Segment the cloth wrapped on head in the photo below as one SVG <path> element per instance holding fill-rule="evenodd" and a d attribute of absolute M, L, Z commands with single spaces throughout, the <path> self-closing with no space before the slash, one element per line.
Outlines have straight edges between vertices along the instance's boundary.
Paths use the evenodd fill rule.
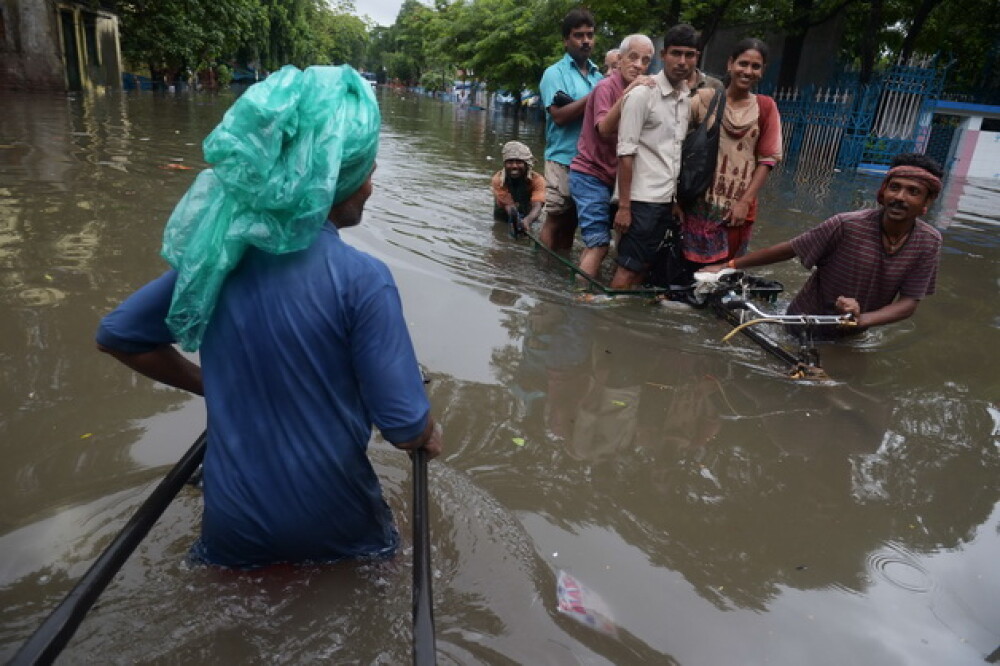
<path fill-rule="evenodd" d="M 891 179 L 898 177 L 907 178 L 919 181 L 928 189 L 931 198 L 937 198 L 942 189 L 942 183 L 941 179 L 925 169 L 918 166 L 903 165 L 892 168 L 888 171 L 875 198 L 879 204 L 884 204 L 884 195 L 887 187 Z"/>
<path fill-rule="evenodd" d="M 222 121 L 203 142 L 204 158 L 214 166 L 200 173 L 172 213 L 165 230 L 161 255 L 179 272 L 167 323 L 181 347 L 191 352 L 199 347 L 225 277 L 239 262 L 249 245 L 274 254 L 303 250 L 311 244 L 324 224 L 331 206 L 347 199 L 368 180 L 377 154 L 381 116 L 370 84 L 349 66 L 316 66 L 303 71 L 289 65 L 249 88 L 226 113 Z"/>
<path fill-rule="evenodd" d="M 502 149 L 502 156 L 504 161 L 511 160 L 520 160 L 526 162 L 529 169 L 533 167 L 534 163 L 534 159 L 531 151 L 529 147 L 523 143 L 518 141 L 510 141 L 505 143 Z"/>

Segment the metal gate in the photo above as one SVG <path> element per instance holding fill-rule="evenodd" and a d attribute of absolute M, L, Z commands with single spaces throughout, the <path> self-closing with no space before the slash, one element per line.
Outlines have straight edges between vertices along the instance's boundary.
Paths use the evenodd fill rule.
<path fill-rule="evenodd" d="M 826 88 L 781 89 L 773 93 L 782 118 L 785 161 L 799 171 L 831 173 L 834 169 L 854 169 L 863 163 L 888 164 L 897 153 L 923 151 L 929 134 L 933 106 L 942 89 L 947 68 L 938 67 L 936 58 L 922 58 L 895 65 L 878 75 L 872 83 L 862 86 L 856 83 L 856 72 L 844 72 L 839 86 Z"/>

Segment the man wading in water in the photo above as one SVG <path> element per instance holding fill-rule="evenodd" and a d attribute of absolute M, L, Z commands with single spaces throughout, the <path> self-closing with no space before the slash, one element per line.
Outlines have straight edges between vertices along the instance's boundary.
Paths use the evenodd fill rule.
<path fill-rule="evenodd" d="M 743 269 L 772 264 L 797 257 L 806 268 L 816 268 L 788 308 L 788 314 L 851 314 L 857 326 L 840 329 L 840 335 L 900 321 L 912 316 L 923 298 L 934 293 L 942 237 L 936 229 L 920 219 L 941 192 L 943 170 L 933 159 L 919 154 L 902 154 L 895 158 L 877 194 L 880 207 L 835 215 L 813 229 L 790 240 L 704 269 L 713 272 L 726 268 Z"/>
<path fill-rule="evenodd" d="M 569 166 L 575 156 L 587 100 L 594 86 L 603 78 L 596 65 L 590 60 L 595 36 L 595 19 L 589 10 L 579 7 L 569 11 L 562 23 L 562 32 L 566 54 L 562 59 L 545 70 L 539 86 L 542 103 L 546 111 L 545 175 L 547 186 L 545 209 L 546 217 L 539 234 L 540 242 L 553 251 L 571 249 L 578 222 L 576 211 L 569 187 Z"/>
<path fill-rule="evenodd" d="M 637 86 L 624 97 L 618 131 L 617 150 L 618 163 L 617 178 L 619 204 L 612 226 L 622 235 L 618 244 L 617 267 L 610 286 L 615 289 L 629 289 L 641 284 L 663 243 L 676 243 L 678 221 L 674 211 L 677 179 L 680 168 L 681 146 L 688 127 L 690 100 L 687 84 L 699 55 L 697 32 L 689 25 L 681 24 L 666 31 L 662 52 L 663 70 L 653 77 L 655 87 Z"/>
<path fill-rule="evenodd" d="M 359 224 L 371 189 L 381 116 L 369 84 L 349 67 L 312 67 L 302 72 L 289 65 L 247 90 L 205 142 L 205 157 L 214 167 L 201 173 L 172 214 L 165 233 L 163 255 L 175 268 L 142 288 L 102 320 L 97 339 L 100 348 L 133 369 L 160 382 L 205 396 L 208 417 L 201 537 L 190 550 L 193 560 L 228 567 L 250 568 L 281 562 L 330 562 L 345 558 L 379 558 L 394 555 L 400 539 L 366 451 L 374 422 L 387 440 L 402 450 L 425 449 L 431 458 L 441 453 L 440 429 L 435 427 L 392 276 L 382 262 L 345 244 L 340 230 Z M 192 364 L 172 346 L 176 340 L 190 351 L 200 347 L 202 367 Z"/>
<path fill-rule="evenodd" d="M 579 268 L 582 272 L 595 278 L 600 278 L 601 264 L 608 253 L 611 241 L 611 225 L 614 214 L 611 203 L 617 171 L 616 143 L 624 96 L 637 85 L 652 85 L 652 78 L 645 76 L 654 52 L 653 42 L 645 35 L 633 34 L 625 37 L 619 50 L 618 67 L 598 83 L 587 99 L 583 124 L 577 146 L 578 151 L 570 166 L 569 177 L 570 190 L 578 215 L 582 240 L 586 246 L 580 256 Z"/>
<path fill-rule="evenodd" d="M 494 174 L 491 181 L 491 188 L 494 198 L 494 219 L 507 222 L 511 225 L 510 233 L 513 236 L 531 229 L 531 225 L 539 218 L 545 198 L 545 178 L 533 171 L 534 158 L 529 148 L 523 143 L 516 141 L 509 141 L 502 148 L 503 169 Z"/>

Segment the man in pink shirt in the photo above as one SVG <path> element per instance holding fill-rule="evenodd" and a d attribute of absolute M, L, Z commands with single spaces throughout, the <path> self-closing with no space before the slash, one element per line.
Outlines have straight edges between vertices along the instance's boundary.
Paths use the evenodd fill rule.
<path fill-rule="evenodd" d="M 650 82 L 644 75 L 650 63 L 654 50 L 651 40 L 643 34 L 628 35 L 621 43 L 618 67 L 596 85 L 586 104 L 583 125 L 577 147 L 577 156 L 571 161 L 569 176 L 570 192 L 576 206 L 582 238 L 586 246 L 581 255 L 580 270 L 595 278 L 599 276 L 601 264 L 608 253 L 611 239 L 611 199 L 614 188 L 618 162 L 616 153 L 617 133 L 623 95 L 634 87 Z"/>

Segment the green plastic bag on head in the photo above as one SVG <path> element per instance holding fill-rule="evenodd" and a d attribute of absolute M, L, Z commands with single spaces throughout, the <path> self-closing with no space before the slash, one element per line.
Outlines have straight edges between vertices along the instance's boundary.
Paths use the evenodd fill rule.
<path fill-rule="evenodd" d="M 200 173 L 172 213 L 165 230 L 161 254 L 179 273 L 166 323 L 183 349 L 194 352 L 200 345 L 225 278 L 251 245 L 274 255 L 306 249 L 318 235 L 332 205 L 343 201 L 360 188 L 371 174 L 378 147 L 380 112 L 369 83 L 349 66 L 298 68 L 287 66 L 246 90 L 203 143 L 205 160 L 214 166 Z"/>

